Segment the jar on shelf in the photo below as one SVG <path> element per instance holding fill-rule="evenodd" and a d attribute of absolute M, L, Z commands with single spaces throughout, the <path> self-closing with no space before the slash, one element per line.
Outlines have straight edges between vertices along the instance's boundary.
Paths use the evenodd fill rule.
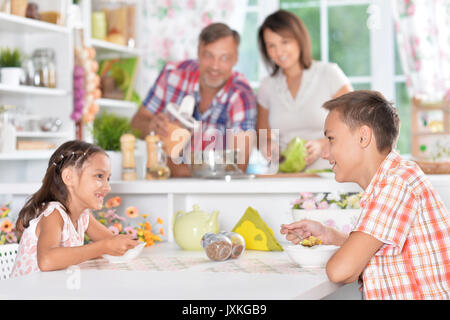
<path fill-rule="evenodd" d="M 167 157 L 163 149 L 163 142 L 159 138 L 159 136 L 154 134 L 154 132 L 152 132 L 146 137 L 147 151 L 146 180 L 162 180 L 166 179 L 170 177 L 170 169 L 167 165 Z"/>
<path fill-rule="evenodd" d="M 103 12 L 106 19 L 106 36 L 103 40 L 119 45 L 126 46 L 130 48 L 136 48 L 136 1 L 128 0 L 117 0 L 113 1 L 109 0 L 93 0 L 92 5 L 93 13 Z M 92 37 L 96 38 L 96 31 L 92 29 Z M 98 28 L 96 25 L 94 29 Z"/>
<path fill-rule="evenodd" d="M 43 87 L 56 88 L 56 70 L 55 53 L 53 49 L 49 48 L 42 48 L 36 49 L 33 53 L 32 58 L 34 69 L 34 77 L 33 82 L 34 86 Z"/>
<path fill-rule="evenodd" d="M 38 14 L 39 16 L 39 20 L 46 22 L 63 26 L 67 23 L 65 21 L 66 19 L 66 13 L 68 9 L 67 6 L 67 1 L 55 0 L 33 0 L 33 4 L 37 7 Z"/>

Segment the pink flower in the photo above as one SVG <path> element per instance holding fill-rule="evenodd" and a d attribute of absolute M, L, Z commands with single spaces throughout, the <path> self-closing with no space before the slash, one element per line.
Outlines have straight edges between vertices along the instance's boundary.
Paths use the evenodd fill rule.
<path fill-rule="evenodd" d="M 132 227 L 126 227 L 124 230 L 127 235 L 131 235 L 133 238 L 137 238 L 137 230 L 136 230 Z"/>
<path fill-rule="evenodd" d="M 329 204 L 325 201 L 323 201 L 318 204 L 318 209 L 327 209 L 329 208 Z"/>
<path fill-rule="evenodd" d="M 7 234 L 5 238 L 8 243 L 17 243 L 17 238 L 14 232 L 11 232 Z"/>
<path fill-rule="evenodd" d="M 309 199 L 313 197 L 313 194 L 309 192 L 302 192 L 304 193 L 300 193 L 300 196 L 304 199 Z"/>
<path fill-rule="evenodd" d="M 115 226 L 111 226 L 108 228 L 114 235 L 118 235 L 119 233 L 118 227 L 117 229 Z"/>
<path fill-rule="evenodd" d="M 301 205 L 301 209 L 302 208 L 306 210 L 311 210 L 316 209 L 316 205 L 314 200 L 310 199 L 311 200 L 307 200 Z"/>

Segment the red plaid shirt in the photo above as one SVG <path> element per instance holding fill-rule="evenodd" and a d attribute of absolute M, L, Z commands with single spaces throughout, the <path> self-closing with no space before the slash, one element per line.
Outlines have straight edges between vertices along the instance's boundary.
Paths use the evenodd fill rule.
<path fill-rule="evenodd" d="M 435 191 L 421 169 L 413 162 L 402 159 L 397 153 L 391 152 L 384 161 L 364 193 L 361 200 L 362 213 L 353 231 L 361 231 L 376 238 L 384 243 L 377 253 L 373 256 L 364 270 L 362 275 L 365 299 L 450 299 L 450 263 L 449 259 L 450 243 L 450 219 L 449 214 L 439 196 Z"/>
<path fill-rule="evenodd" d="M 207 111 L 202 114 L 199 113 L 198 109 L 201 99 L 199 91 L 199 76 L 198 61 L 194 60 L 188 60 L 176 63 L 167 63 L 158 77 L 143 103 L 143 104 L 152 114 L 162 112 L 168 103 L 174 103 L 180 105 L 183 98 L 187 95 L 192 95 L 195 99 L 196 103 L 194 113 L 194 118 L 202 123 L 202 133 L 204 141 L 211 141 L 211 137 L 221 133 L 225 139 L 226 129 L 241 130 L 245 131 L 251 129 L 255 130 L 257 109 L 256 98 L 252 90 L 244 76 L 238 72 L 234 72 L 221 90 L 216 95 Z"/>

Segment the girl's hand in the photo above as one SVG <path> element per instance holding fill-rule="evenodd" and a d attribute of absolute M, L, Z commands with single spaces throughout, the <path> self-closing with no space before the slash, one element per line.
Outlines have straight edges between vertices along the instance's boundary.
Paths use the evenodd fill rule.
<path fill-rule="evenodd" d="M 114 256 L 121 256 L 126 253 L 127 250 L 133 248 L 140 243 L 138 242 L 140 241 L 135 240 L 134 241 L 130 235 L 117 235 L 110 238 L 103 240 L 105 242 L 104 249 L 104 254 L 108 254 Z"/>
<path fill-rule="evenodd" d="M 321 156 L 324 145 L 324 139 L 319 139 L 317 140 L 311 140 L 306 142 L 305 146 L 307 151 L 306 164 L 307 166 L 311 164 L 317 160 Z"/>
<path fill-rule="evenodd" d="M 330 244 L 328 232 L 328 228 L 319 222 L 311 220 L 303 219 L 304 220 L 297 221 L 290 224 L 284 225 L 281 226 L 280 234 L 286 234 L 286 239 L 294 244 L 299 244 L 301 240 L 294 234 L 288 231 L 292 230 L 304 238 L 308 238 L 309 236 L 313 236 L 321 239 L 324 245 Z"/>

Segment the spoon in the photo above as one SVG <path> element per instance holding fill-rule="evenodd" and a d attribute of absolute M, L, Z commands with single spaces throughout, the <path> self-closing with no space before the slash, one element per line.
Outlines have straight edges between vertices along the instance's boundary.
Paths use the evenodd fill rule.
<path fill-rule="evenodd" d="M 300 244 L 304 238 L 305 240 L 305 237 L 303 237 L 298 233 L 296 231 L 288 229 L 288 233 L 294 234 L 300 241 Z M 280 226 L 283 227 L 283 225 Z"/>

